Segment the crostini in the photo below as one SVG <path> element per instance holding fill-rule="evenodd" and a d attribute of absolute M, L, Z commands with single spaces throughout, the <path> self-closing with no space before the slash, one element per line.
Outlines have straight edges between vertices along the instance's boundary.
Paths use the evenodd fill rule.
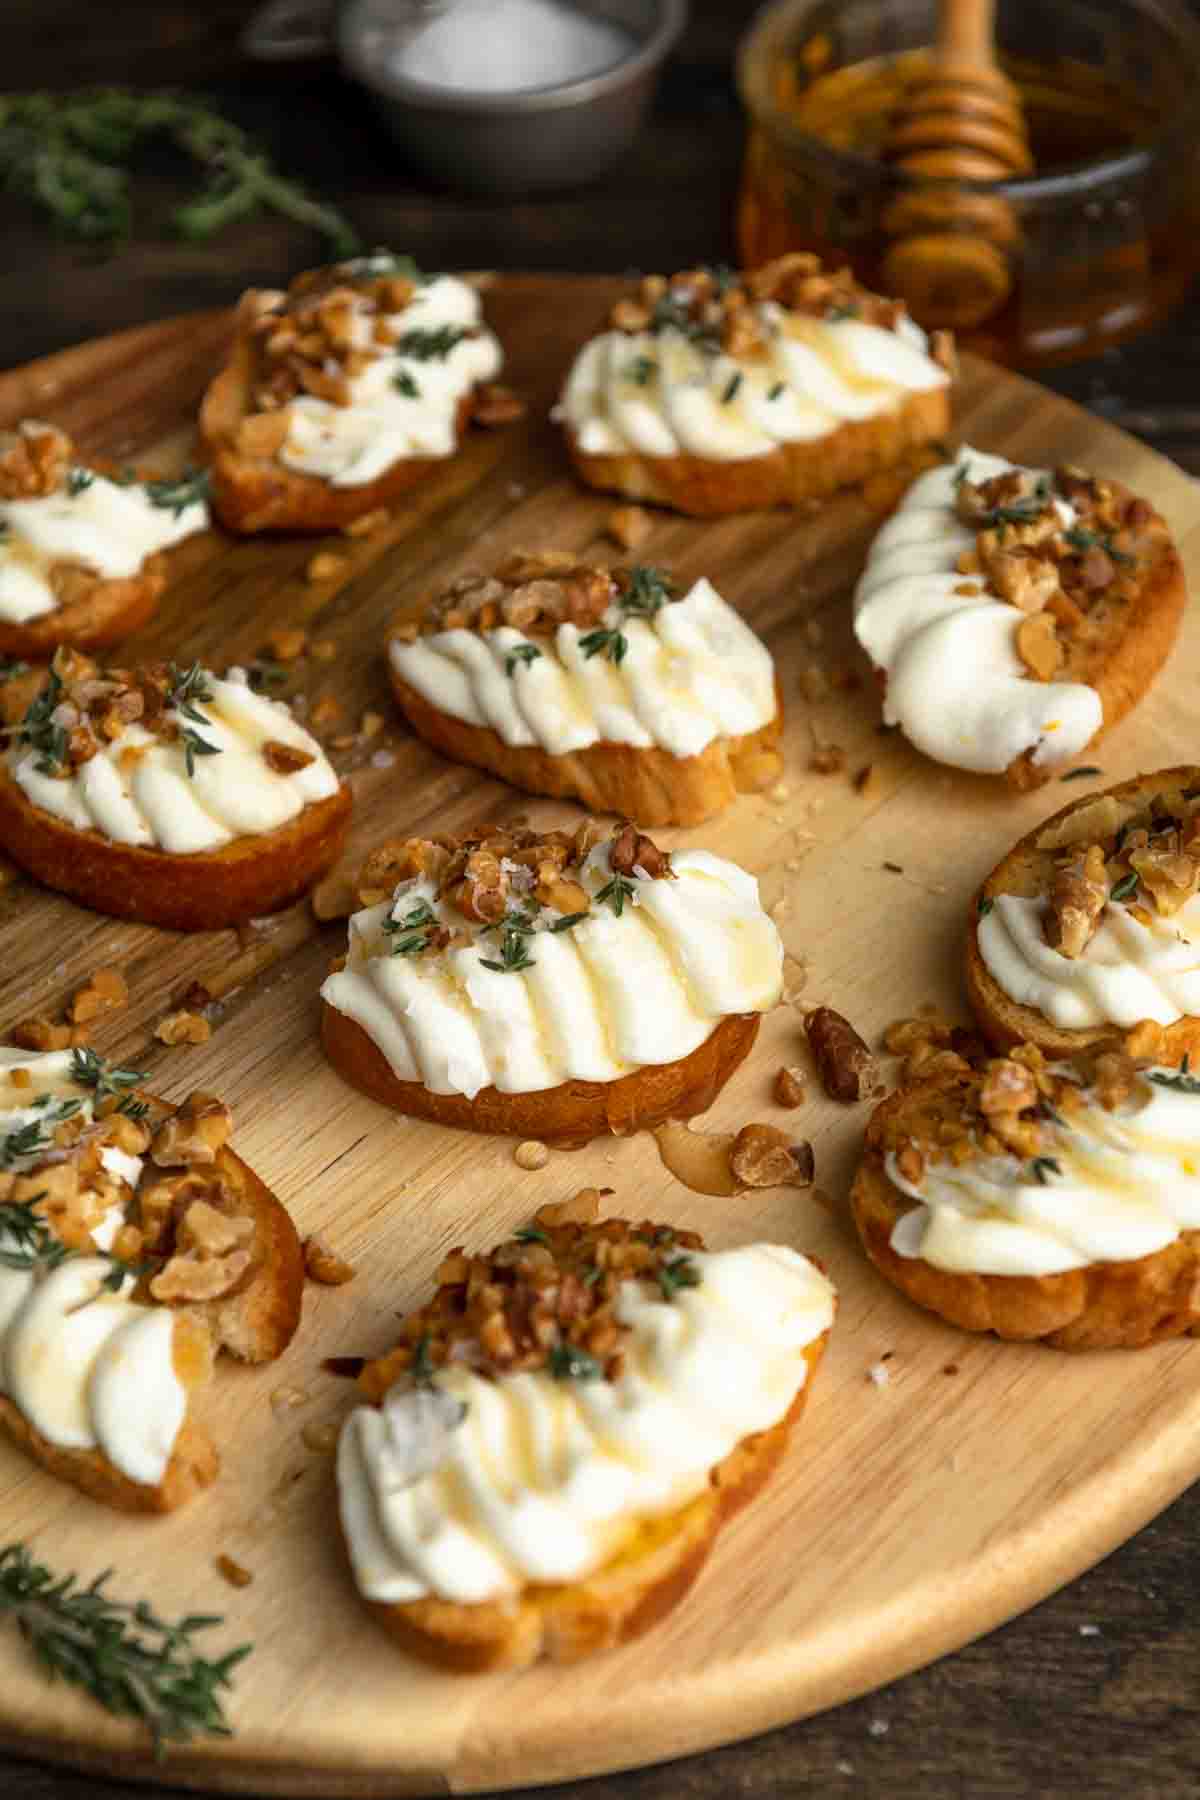
<path fill-rule="evenodd" d="M 1050 1064 L 1033 1045 L 1020 1045 L 1003 1058 L 975 1062 L 943 1056 L 939 1072 L 901 1088 L 881 1104 L 871 1121 L 850 1202 L 866 1252 L 887 1279 L 917 1303 L 960 1328 L 1072 1350 L 1137 1347 L 1194 1330 L 1200 1322 L 1200 1085 L 1188 1075 L 1107 1050 Z"/>
<path fill-rule="evenodd" d="M 127 638 L 151 617 L 168 579 L 165 551 L 208 526 L 207 475 L 190 472 L 178 478 L 146 481 L 103 473 L 81 461 L 70 437 L 53 426 L 29 419 L 0 437 L 0 658 L 45 662 L 62 643 L 88 650 L 107 648 Z"/>
<path fill-rule="evenodd" d="M 452 759 L 477 765 L 530 792 L 580 800 L 592 812 L 617 812 L 649 826 L 697 824 L 727 807 L 740 791 L 760 788 L 779 778 L 782 713 L 772 657 L 753 631 L 704 578 L 683 592 L 663 570 L 646 565 L 611 570 L 558 550 L 511 555 L 492 575 L 464 575 L 431 602 L 420 621 L 394 625 L 388 639 L 389 676 L 399 705 L 416 732 Z"/>
<path fill-rule="evenodd" d="M 1021 791 L 1040 785 L 1114 726 L 1143 696 L 1171 650 L 1187 598 L 1182 565 L 1163 518 L 1121 484 L 1065 467 L 1049 473 L 963 447 L 957 459 L 919 477 L 872 546 L 854 601 L 855 633 L 883 682 L 885 723 L 898 726 L 921 752 L 953 767 L 1001 776 Z"/>
<path fill-rule="evenodd" d="M 315 739 L 299 726 L 287 706 L 253 691 L 240 669 L 220 678 L 196 664 L 183 671 L 168 663 L 139 670 L 104 669 L 73 651 L 59 650 L 49 670 L 13 676 L 0 684 L 0 711 L 8 722 L 8 748 L 0 762 L 0 844 L 16 863 L 47 885 L 101 912 L 180 930 L 216 929 L 276 909 L 301 895 L 334 861 L 344 840 L 352 800 Z"/>
<path fill-rule="evenodd" d="M 421 274 L 409 258 L 382 252 L 303 274 L 285 291 L 249 290 L 238 304 L 231 357 L 204 395 L 199 421 L 202 445 L 211 465 L 214 509 L 223 524 L 237 533 L 339 529 L 394 500 L 455 452 L 486 384 L 502 367 L 501 345 L 484 323 L 477 289 L 455 276 Z"/>
<path fill-rule="evenodd" d="M 666 854 L 629 824 L 610 829 L 589 820 L 573 834 L 487 828 L 467 836 L 389 845 L 367 862 L 358 887 L 364 906 L 350 919 L 348 955 L 323 984 L 322 1034 L 326 1053 L 344 1078 L 387 1106 L 446 1125 L 574 1144 L 704 1112 L 753 1045 L 761 1018 L 781 995 L 783 950 L 778 931 L 759 901 L 757 883 L 746 871 L 702 849 Z"/>
<path fill-rule="evenodd" d="M 230 1112 L 215 1096 L 198 1092 L 177 1110 L 142 1094 L 139 1072 L 112 1067 L 87 1048 L 36 1054 L 0 1047 L 0 1362 L 4 1375 L 0 1428 L 45 1468 L 105 1504 L 133 1513 L 171 1511 L 213 1480 L 220 1465 L 215 1445 L 191 1414 L 190 1396 L 208 1377 L 218 1351 L 252 1362 L 272 1360 L 288 1345 L 300 1319 L 304 1264 L 295 1228 L 278 1200 L 229 1146 Z"/>
<path fill-rule="evenodd" d="M 836 1294 L 822 1271 L 790 1247 L 762 1242 L 711 1254 L 695 1233 L 599 1216 L 599 1193 L 593 1189 L 537 1213 L 533 1225 L 483 1256 L 456 1249 L 441 1263 L 434 1300 L 404 1319 L 399 1347 L 364 1368 L 358 1382 L 366 1400 L 343 1426 L 337 1454 L 341 1525 L 357 1587 L 384 1628 L 407 1650 L 459 1673 L 523 1667 L 543 1658 L 562 1663 L 626 1642 L 662 1619 L 690 1587 L 724 1522 L 759 1490 L 781 1458 L 810 1388 L 834 1319 Z"/>
<path fill-rule="evenodd" d="M 606 330 L 586 342 L 573 364 L 556 410 L 575 469 L 584 483 L 700 517 L 780 506 L 802 507 L 896 466 L 949 430 L 953 348 L 945 333 L 930 341 L 899 304 L 859 287 L 848 269 L 825 272 L 816 256 L 796 252 L 745 276 L 701 268 L 667 276 L 651 275 L 613 307 Z"/>

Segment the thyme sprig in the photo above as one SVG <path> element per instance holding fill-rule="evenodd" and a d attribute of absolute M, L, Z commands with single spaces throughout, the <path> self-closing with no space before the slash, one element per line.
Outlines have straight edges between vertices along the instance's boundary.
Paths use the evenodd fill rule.
<path fill-rule="evenodd" d="M 96 478 L 94 472 L 81 466 L 74 466 L 68 472 L 66 482 L 66 490 L 69 498 L 74 498 L 84 492 L 92 486 Z"/>
<path fill-rule="evenodd" d="M 636 893 L 635 884 L 627 878 L 619 874 L 615 876 L 598 891 L 595 897 L 598 903 L 607 903 L 617 917 L 622 916 L 626 901 L 633 902 Z"/>
<path fill-rule="evenodd" d="M 480 958 L 482 966 L 496 972 L 521 972 L 534 966 L 534 961 L 528 954 L 528 939 L 536 929 L 536 923 L 532 915 L 523 911 L 510 911 L 500 921 L 486 929 L 501 932 L 500 960 Z"/>
<path fill-rule="evenodd" d="M 1136 871 L 1131 870 L 1113 885 L 1108 896 L 1110 902 L 1120 902 L 1126 900 L 1135 893 L 1140 883 L 1140 877 Z"/>
<path fill-rule="evenodd" d="M 173 1624 L 160 1618 L 145 1600 L 132 1604 L 114 1599 L 106 1590 L 111 1569 L 83 1587 L 74 1573 L 60 1577 L 34 1559 L 26 1545 L 13 1542 L 0 1551 L 0 1611 L 11 1615 L 34 1657 L 46 1673 L 86 1692 L 110 1713 L 138 1719 L 149 1729 L 158 1758 L 169 1741 L 185 1741 L 196 1734 L 231 1736 L 220 1694 L 231 1686 L 232 1673 L 253 1648 L 246 1643 L 211 1661 L 197 1654 L 193 1636 L 222 1623 L 220 1615 L 190 1614 Z"/>
<path fill-rule="evenodd" d="M 398 354 L 410 357 L 417 361 L 444 360 L 461 341 L 474 335 L 473 329 L 446 324 L 435 328 L 413 328 L 403 333 L 395 345 L 395 350 Z"/>
<path fill-rule="evenodd" d="M 196 197 L 176 209 L 172 223 L 178 235 L 195 242 L 207 239 L 230 224 L 267 208 L 317 231 L 329 242 L 334 258 L 348 257 L 358 248 L 355 233 L 339 210 L 311 199 L 300 185 L 278 173 L 268 158 L 240 128 L 203 101 L 166 91 L 99 88 L 63 95 L 48 92 L 0 95 L 0 176 L 7 191 L 28 200 L 69 237 L 113 249 L 130 239 L 133 219 L 128 165 L 146 140 L 165 137 L 207 175 L 208 183 Z"/>
<path fill-rule="evenodd" d="M 391 386 L 405 398 L 416 399 L 420 397 L 421 389 L 409 370 L 401 369 L 392 379 Z"/>
<path fill-rule="evenodd" d="M 49 1147 L 52 1131 L 80 1111 L 82 1103 L 78 1098 L 56 1099 L 49 1095 L 42 1095 L 31 1103 L 32 1107 L 41 1109 L 38 1117 L 7 1133 L 0 1140 L 0 1166 L 6 1169 L 12 1168 L 14 1164 Z"/>
<path fill-rule="evenodd" d="M 418 955 L 429 947 L 431 931 L 436 928 L 438 921 L 428 902 L 421 900 L 400 919 L 389 917 L 384 920 L 381 928 L 385 934 L 392 935 L 395 939 L 391 947 L 391 955 Z"/>
<path fill-rule="evenodd" d="M 1118 548 L 1115 544 L 1111 533 L 1100 533 L 1086 527 L 1075 525 L 1064 531 L 1064 539 L 1072 548 L 1082 552 L 1095 548 L 1100 548 L 1117 564 L 1132 565 L 1137 560 L 1133 555 Z"/>
<path fill-rule="evenodd" d="M 45 685 L 30 704 L 16 732 L 18 743 L 27 745 L 39 753 L 35 765 L 38 772 L 50 775 L 58 774 L 67 759 L 68 737 L 65 729 L 55 723 L 52 716 L 61 699 L 63 684 L 57 672 L 51 668 Z"/>
<path fill-rule="evenodd" d="M 25 1201 L 7 1201 L 0 1206 L 0 1268 L 24 1272 L 39 1268 L 48 1270 L 55 1267 L 72 1253 L 51 1229 L 45 1218 L 34 1210 L 44 1195 L 38 1194 Z"/>
<path fill-rule="evenodd" d="M 550 1374 L 557 1380 L 569 1379 L 584 1380 L 599 1379 L 603 1374 L 603 1366 L 599 1359 L 573 1343 L 559 1342 L 551 1347 L 547 1361 Z"/>
<path fill-rule="evenodd" d="M 643 354 L 635 357 L 624 367 L 625 377 L 638 386 L 646 387 L 658 371 L 658 363 L 652 358 Z"/>
<path fill-rule="evenodd" d="M 1156 1085 L 1169 1089 L 1191 1095 L 1200 1094 L 1200 1080 L 1189 1073 L 1190 1053 L 1185 1053 L 1178 1072 L 1170 1074 L 1155 1071 L 1147 1074 L 1147 1079 Z"/>
<path fill-rule="evenodd" d="M 649 619 L 654 617 L 674 596 L 675 584 L 665 572 L 653 566 L 638 564 L 629 570 L 626 586 L 620 600 L 621 607 L 627 615 Z"/>
<path fill-rule="evenodd" d="M 619 628 L 598 627 L 577 639 L 586 660 L 603 653 L 618 667 L 628 652 L 628 641 Z"/>
<path fill-rule="evenodd" d="M 697 1287 L 702 1283 L 701 1271 L 693 1260 L 686 1256 L 681 1255 L 661 1265 L 656 1272 L 656 1279 L 665 1300 L 672 1301 L 680 1289 Z"/>
<path fill-rule="evenodd" d="M 173 708 L 189 719 L 202 724 L 207 722 L 205 715 L 198 710 L 198 703 L 211 701 L 214 697 L 206 672 L 197 661 L 181 672 L 173 662 L 168 664 L 168 689 L 164 703 L 167 707 Z"/>
<path fill-rule="evenodd" d="M 1051 1175 L 1059 1176 L 1062 1172 L 1061 1165 L 1056 1158 L 1045 1156 L 1039 1156 L 1032 1159 L 1031 1171 L 1037 1182 L 1041 1185 L 1047 1185 Z"/>
<path fill-rule="evenodd" d="M 184 746 L 186 772 L 189 779 L 195 776 L 195 758 L 221 754 L 221 747 L 214 744 L 189 727 L 183 727 L 181 731 L 181 740 Z"/>
<path fill-rule="evenodd" d="M 539 647 L 531 643 L 524 643 L 516 646 L 507 653 L 505 659 L 505 671 L 509 678 L 513 676 L 517 667 L 523 665 L 527 666 L 536 660 L 540 659 L 543 654 Z"/>
<path fill-rule="evenodd" d="M 70 1071 L 72 1080 L 79 1085 L 92 1089 L 95 1105 L 110 1097 L 118 1101 L 117 1110 L 134 1119 L 144 1118 L 149 1110 L 148 1103 L 135 1098 L 130 1092 L 145 1080 L 144 1072 L 117 1066 L 109 1063 L 89 1047 L 78 1047 L 73 1050 Z"/>
<path fill-rule="evenodd" d="M 176 519 L 191 505 L 208 503 L 211 485 L 211 475 L 208 469 L 187 467 L 179 477 L 151 480 L 144 484 L 146 495 L 154 506 L 171 512 Z"/>

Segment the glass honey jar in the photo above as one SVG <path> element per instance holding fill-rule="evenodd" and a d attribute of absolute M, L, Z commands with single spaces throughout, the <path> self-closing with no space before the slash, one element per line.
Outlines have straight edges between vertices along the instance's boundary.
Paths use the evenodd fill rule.
<path fill-rule="evenodd" d="M 739 84 L 751 121 L 736 224 L 740 260 L 750 268 L 792 249 L 812 249 L 834 264 L 848 263 L 867 286 L 905 299 L 922 325 L 953 327 L 963 345 L 1008 365 L 1036 366 L 1094 355 L 1155 323 L 1177 302 L 1200 267 L 1200 25 L 1181 0 L 998 0 L 997 61 L 1018 90 L 1036 170 L 1030 177 L 986 184 L 914 177 L 889 166 L 883 155 L 889 124 L 907 86 L 925 65 L 936 30 L 936 0 L 778 0 L 758 16 L 739 52 Z"/>

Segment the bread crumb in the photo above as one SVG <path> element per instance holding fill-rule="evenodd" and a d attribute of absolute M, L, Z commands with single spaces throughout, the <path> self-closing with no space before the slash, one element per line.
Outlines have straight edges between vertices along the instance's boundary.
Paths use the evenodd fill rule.
<path fill-rule="evenodd" d="M 311 558 L 306 568 L 306 578 L 310 583 L 315 584 L 336 578 L 344 572 L 348 565 L 346 557 L 330 552 L 320 552 Z"/>
<path fill-rule="evenodd" d="M 887 1386 L 891 1380 L 890 1371 L 882 1360 L 871 1365 L 867 1372 L 867 1378 L 875 1386 L 881 1389 Z"/>
<path fill-rule="evenodd" d="M 650 516 L 643 508 L 631 505 L 616 508 L 610 513 L 606 522 L 606 529 L 610 537 L 624 549 L 637 549 L 653 531 L 653 522 Z"/>
<path fill-rule="evenodd" d="M 323 1238 L 314 1234 L 304 1241 L 305 1270 L 309 1278 L 322 1285 L 339 1286 L 351 1281 L 356 1273 L 355 1266 L 335 1253 Z"/>
<path fill-rule="evenodd" d="M 549 1151 L 547 1146 L 539 1140 L 527 1140 L 518 1144 L 513 1153 L 514 1161 L 522 1170 L 533 1171 L 545 1167 L 549 1160 Z"/>
<path fill-rule="evenodd" d="M 251 1584 L 254 1578 L 252 1573 L 225 1554 L 219 1554 L 214 1561 L 218 1573 L 232 1586 L 241 1590 Z"/>
<path fill-rule="evenodd" d="M 105 967 L 95 971 L 84 985 L 75 992 L 68 1009 L 70 1019 L 77 1024 L 84 1023 L 104 1012 L 121 1008 L 128 1003 L 129 995 L 126 981 L 118 969 Z"/>
<path fill-rule="evenodd" d="M 378 508 L 351 521 L 343 527 L 343 534 L 352 538 L 368 536 L 382 529 L 388 524 L 390 515 L 385 508 Z"/>
<path fill-rule="evenodd" d="M 394 752 L 386 749 L 380 749 L 372 754 L 370 761 L 372 767 L 378 769 L 386 769 L 392 767 L 396 760 Z"/>
<path fill-rule="evenodd" d="M 196 1045 L 208 1042 L 213 1032 L 208 1020 L 198 1013 L 185 1010 L 180 1010 L 163 1018 L 155 1028 L 155 1037 L 168 1046 L 186 1044 Z"/>
<path fill-rule="evenodd" d="M 269 633 L 266 642 L 275 660 L 281 663 L 288 663 L 296 660 L 304 654 L 307 644 L 307 633 L 303 628 L 282 626 Z"/>
<path fill-rule="evenodd" d="M 337 654 L 337 644 L 333 639 L 319 639 L 310 646 L 310 654 L 316 661 L 327 662 L 334 660 Z"/>

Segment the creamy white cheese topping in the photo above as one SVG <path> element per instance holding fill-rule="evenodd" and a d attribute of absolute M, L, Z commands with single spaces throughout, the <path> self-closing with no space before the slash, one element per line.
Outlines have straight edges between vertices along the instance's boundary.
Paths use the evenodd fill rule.
<path fill-rule="evenodd" d="M 512 1593 L 526 1583 L 579 1581 L 614 1555 L 640 1519 L 673 1512 L 702 1492 L 713 1469 L 748 1435 L 768 1429 L 784 1417 L 807 1377 L 804 1349 L 832 1325 L 835 1295 L 831 1284 L 807 1259 L 785 1246 L 760 1244 L 720 1253 L 688 1253 L 702 1277 L 666 1301 L 656 1286 L 629 1281 L 617 1293 L 617 1316 L 630 1327 L 620 1379 L 556 1379 L 545 1370 L 487 1380 L 461 1366 L 438 1370 L 436 1386 L 466 1406 L 463 1422 L 450 1434 L 441 1467 L 405 1482 L 389 1439 L 388 1406 L 356 1409 L 342 1430 L 337 1457 L 341 1515 L 358 1587 L 370 1599 L 395 1604 L 432 1595 L 468 1606 Z"/>
<path fill-rule="evenodd" d="M 297 723 L 287 706 L 257 693 L 232 674 L 224 679 L 205 674 L 212 699 L 188 703 L 200 718 L 170 713 L 180 725 L 219 749 L 219 754 L 195 754 L 189 776 L 184 741 L 165 742 L 135 721 L 64 780 L 38 770 L 39 752 L 17 745 L 7 753 L 11 775 L 32 803 L 79 830 L 94 830 L 116 842 L 184 854 L 213 851 L 241 836 L 272 832 L 308 806 L 337 792 L 338 779 L 317 741 Z M 274 740 L 302 751 L 314 758 L 306 767 L 288 775 L 271 770 L 261 755 L 262 744 Z"/>
<path fill-rule="evenodd" d="M 1049 1275 L 1097 1263 L 1131 1260 L 1152 1254 L 1175 1240 L 1182 1231 L 1200 1228 L 1200 1093 L 1160 1084 L 1179 1079 L 1178 1071 L 1156 1069 L 1140 1074 L 1132 1097 L 1110 1113 L 1089 1095 L 1089 1104 L 1066 1123 L 1047 1127 L 1052 1143 L 1042 1154 L 1059 1166 L 1041 1165 L 1042 1181 L 1031 1163 L 1011 1155 L 978 1156 L 958 1167 L 947 1161 L 928 1167 L 917 1185 L 905 1180 L 891 1154 L 886 1165 L 891 1182 L 920 1205 L 903 1216 L 892 1230 L 891 1245 L 900 1257 L 919 1257 L 947 1271 L 1019 1276 Z"/>
<path fill-rule="evenodd" d="M 494 377 L 504 361 L 498 340 L 483 324 L 478 292 L 462 281 L 443 274 L 418 287 L 407 307 L 385 317 L 397 335 L 459 328 L 470 332 L 444 354 L 419 357 L 396 346 L 376 346 L 371 335 L 376 317 L 363 306 L 354 320 L 355 342 L 360 349 L 381 351 L 349 383 L 350 405 L 341 406 L 312 395 L 302 394 L 289 404 L 289 434 L 278 455 L 284 464 L 302 473 L 321 477 L 334 486 L 352 487 L 373 481 L 401 458 L 448 458 L 457 448 L 456 416 L 460 402 L 476 384 Z"/>
<path fill-rule="evenodd" d="M 154 504 L 142 483 L 122 485 L 97 474 L 72 494 L 66 484 L 50 496 L 0 501 L 0 620 L 17 625 L 54 611 L 60 605 L 49 576 L 54 564 L 73 564 L 108 580 L 135 577 L 149 557 L 208 527 L 208 505 L 198 500 L 179 509 Z"/>
<path fill-rule="evenodd" d="M 824 320 L 794 315 L 769 302 L 755 308 L 769 333 L 765 354 L 741 357 L 709 353 L 672 326 L 655 333 L 605 332 L 583 346 L 569 374 L 557 411 L 584 454 L 611 455 L 632 452 L 655 458 L 687 454 L 729 462 L 767 454 L 781 444 L 818 440 L 845 423 L 895 411 L 910 394 L 946 387 L 950 377 L 927 353 L 925 335 L 909 319 L 895 332 L 852 319 Z"/>
<path fill-rule="evenodd" d="M 768 723 L 776 713 L 774 666 L 768 649 L 707 581 L 701 578 L 681 600 L 664 604 L 650 620 L 626 615 L 618 604 L 605 611 L 602 626 L 620 630 L 628 647 L 619 664 L 603 653 L 587 656 L 579 641 L 589 634 L 567 621 L 558 626 L 555 637 L 534 639 L 507 625 L 482 633 L 457 628 L 425 635 L 410 644 L 393 637 L 388 652 L 396 673 L 443 713 L 494 730 L 508 746 L 538 745 L 552 755 L 567 754 L 603 741 L 662 748 L 681 758 L 699 754 L 715 737 L 751 733 Z M 519 653 L 530 646 L 537 654 L 528 659 Z"/>
<path fill-rule="evenodd" d="M 0 1389 L 48 1441 L 63 1448 L 100 1450 L 129 1479 L 154 1486 L 162 1477 L 186 1409 L 186 1396 L 172 1359 L 173 1316 L 168 1309 L 135 1305 L 128 1297 L 135 1283 L 127 1276 L 116 1293 L 103 1288 L 113 1266 L 100 1257 L 73 1255 L 49 1272 L 0 1267 Z M 76 1115 L 91 1121 L 93 1092 L 71 1079 L 71 1051 L 34 1054 L 0 1046 L 0 1141 L 39 1120 L 50 1134 L 62 1103 L 74 1102 Z M 141 1174 L 142 1160 L 108 1145 L 100 1152 L 105 1171 L 135 1186 Z M 91 1234 L 100 1248 L 109 1249 L 123 1221 L 123 1207 L 111 1205 Z M 7 1169 L 23 1172 L 40 1162 L 42 1151 L 4 1159 Z M 17 1247 L 0 1227 L 0 1250 Z"/>
<path fill-rule="evenodd" d="M 1028 750 L 1038 766 L 1065 761 L 1088 743 L 1104 722 L 1099 694 L 1086 684 L 1031 680 L 1015 648 L 1016 632 L 1025 615 L 986 587 L 983 575 L 964 576 L 957 569 L 958 556 L 973 547 L 976 534 L 955 513 L 955 469 L 966 463 L 971 481 L 982 482 L 1020 466 L 964 447 L 956 465 L 946 464 L 921 476 L 875 539 L 853 601 L 856 638 L 877 668 L 885 672 L 884 722 L 899 726 L 916 747 L 939 762 L 978 772 L 999 773 Z M 1074 510 L 1061 501 L 1057 504 L 1066 527 L 1074 521 Z M 956 590 L 969 584 L 979 591 L 965 594 Z"/>
<path fill-rule="evenodd" d="M 996 983 L 1015 1002 L 1035 1008 L 1057 1027 L 1078 1030 L 1107 1024 L 1130 1027 L 1146 1019 L 1167 1027 L 1183 1016 L 1200 1013 L 1200 897 L 1194 897 L 1172 916 L 1164 917 L 1151 910 L 1149 924 L 1143 923 L 1122 902 L 1107 902 L 1096 931 L 1079 956 L 1068 959 L 1044 940 L 1044 922 L 1048 907 L 1047 899 L 997 894 L 991 908 L 978 923 L 978 948 L 985 964 Z"/>
<path fill-rule="evenodd" d="M 385 921 L 403 919 L 424 903 L 453 933 L 468 923 L 423 877 L 399 884 L 392 899 L 351 917 L 347 963 L 322 985 L 323 999 L 356 1021 L 379 1047 L 399 1080 L 420 1082 L 433 1092 L 474 1096 L 490 1085 L 503 1092 L 539 1092 L 571 1079 L 612 1081 L 641 1066 L 679 1061 L 705 1041 L 724 1015 L 769 1011 L 781 994 L 783 948 L 777 929 L 760 904 L 756 880 L 738 866 L 699 849 L 672 853 L 675 880 L 631 878 L 632 893 L 620 915 L 594 897 L 612 878 L 607 843 L 593 850 L 578 878 L 593 900 L 587 918 L 567 931 L 538 930 L 525 941 L 532 966 L 517 973 L 486 968 L 485 960 L 499 960 L 499 933 L 479 936 L 468 946 L 420 955 L 391 954 L 400 934 L 384 932 Z"/>

